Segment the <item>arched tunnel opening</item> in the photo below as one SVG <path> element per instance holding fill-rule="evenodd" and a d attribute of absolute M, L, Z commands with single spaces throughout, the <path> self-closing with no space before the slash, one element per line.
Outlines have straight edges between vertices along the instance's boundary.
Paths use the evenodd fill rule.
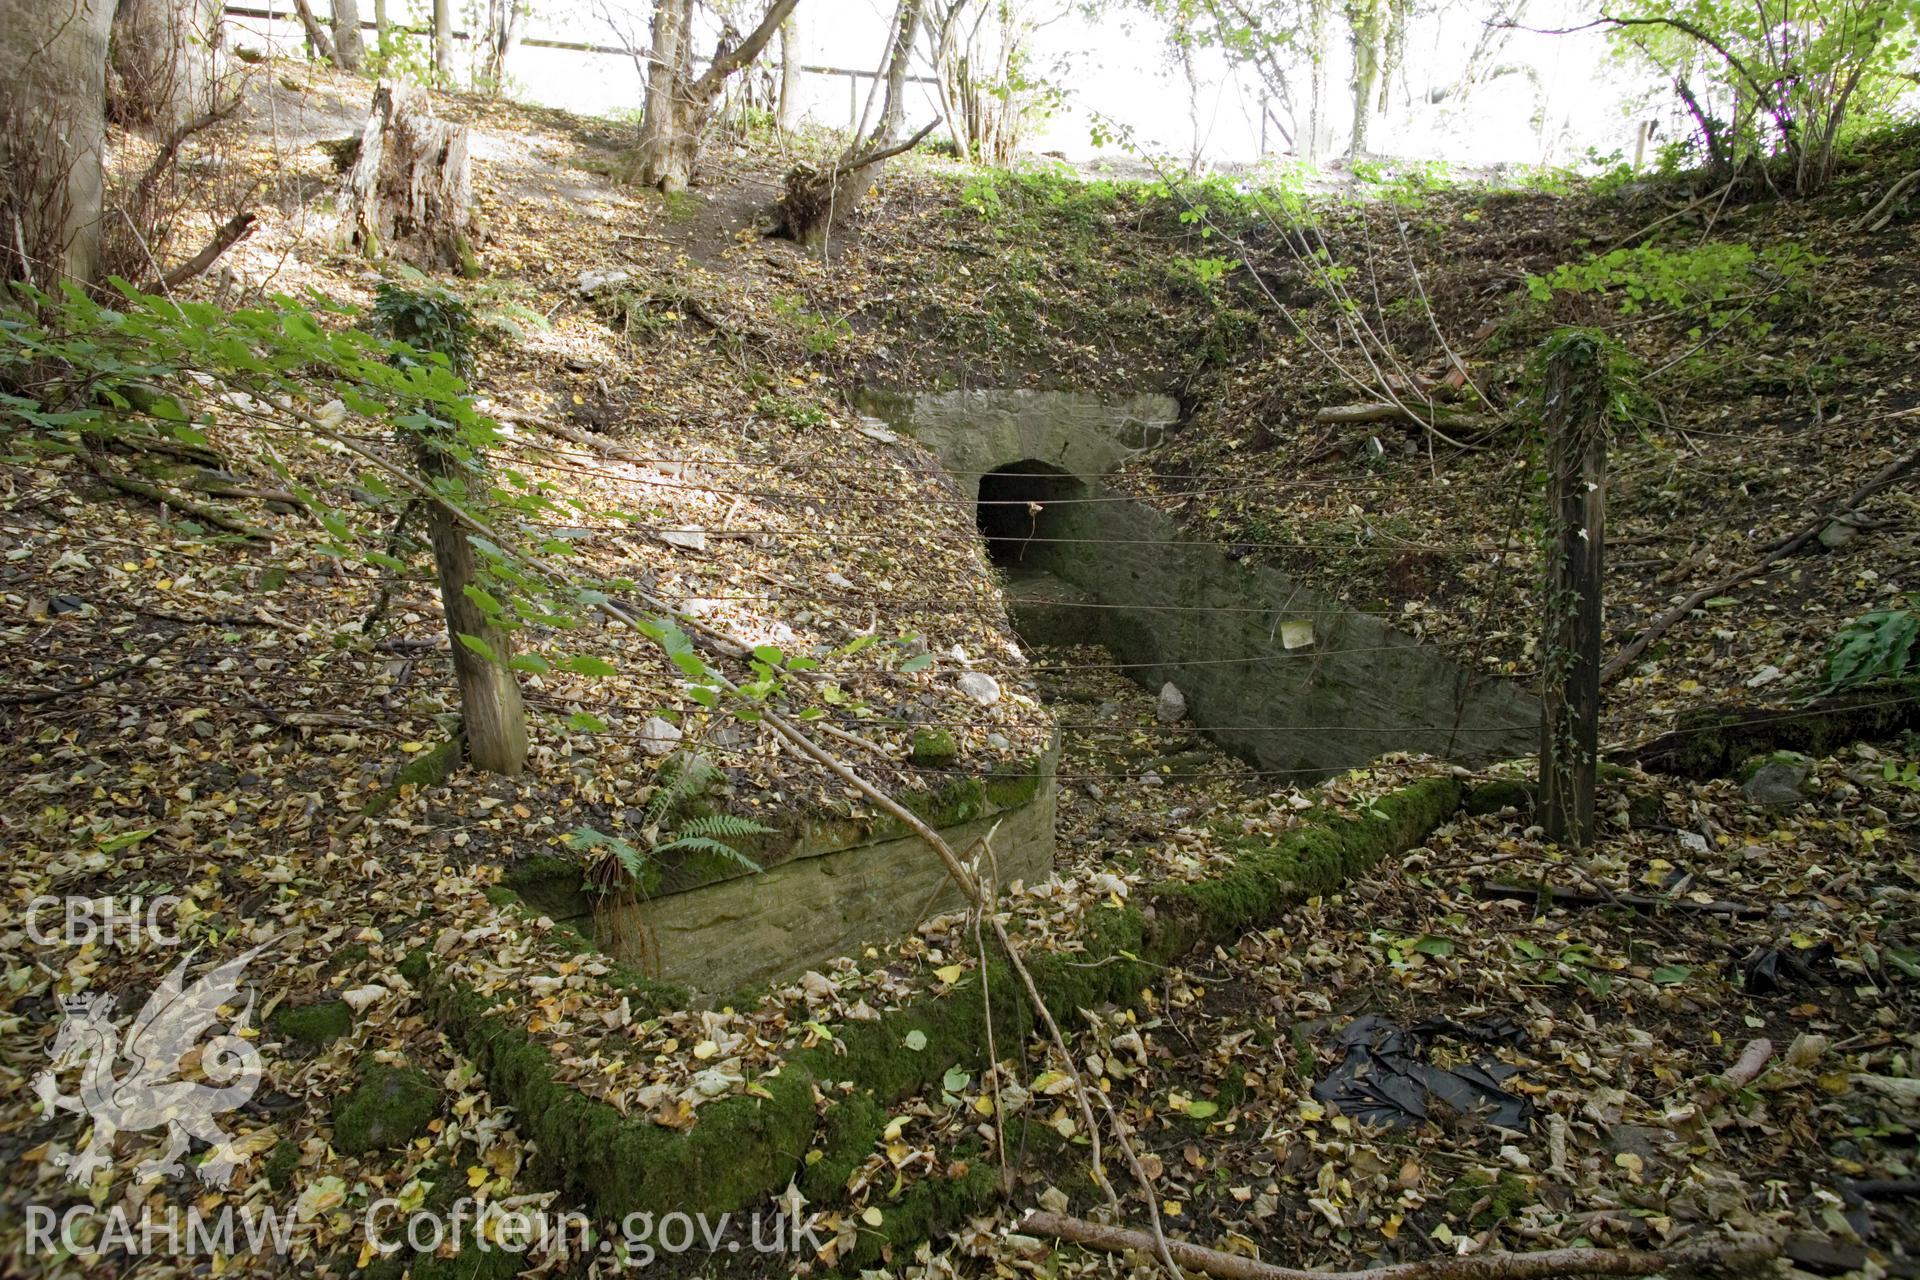
<path fill-rule="evenodd" d="M 1051 539 L 1060 538 L 1073 508 L 1064 501 L 1085 496 L 1086 484 L 1078 478 L 1052 465 L 1029 458 L 1002 466 L 980 477 L 975 517 L 993 565 L 1010 569 L 1041 569 L 1054 559 L 1061 544 Z"/>

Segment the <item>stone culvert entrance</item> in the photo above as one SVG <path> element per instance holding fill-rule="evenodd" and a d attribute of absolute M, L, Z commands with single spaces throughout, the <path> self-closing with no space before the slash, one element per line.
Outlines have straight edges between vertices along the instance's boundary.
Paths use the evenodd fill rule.
<path fill-rule="evenodd" d="M 978 477 L 975 518 L 993 564 L 1013 572 L 1045 562 L 1049 548 L 1055 547 L 1067 528 L 1070 501 L 1087 496 L 1088 484 L 1063 470 L 1031 458 L 1019 460 Z"/>
<path fill-rule="evenodd" d="M 973 498 L 988 559 L 1002 572 L 1015 624 L 1029 644 L 1103 644 L 1132 678 L 1153 690 L 1171 682 L 1181 690 L 1192 722 L 1223 747 L 1288 783 L 1366 765 L 1389 751 L 1414 751 L 1465 762 L 1514 757 L 1535 749 L 1540 712 L 1534 696 L 1510 682 L 1471 671 L 1443 652 L 1284 573 L 1196 538 L 1162 513 L 1101 481 L 1178 424 L 1178 406 L 1167 396 L 1108 397 L 1005 389 L 890 396 L 873 406 L 894 430 L 913 437 L 934 454 L 962 494 Z"/>

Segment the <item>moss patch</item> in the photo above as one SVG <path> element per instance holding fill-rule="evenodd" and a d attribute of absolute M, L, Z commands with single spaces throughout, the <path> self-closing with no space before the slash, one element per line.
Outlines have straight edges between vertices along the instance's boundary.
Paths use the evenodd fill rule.
<path fill-rule="evenodd" d="M 1458 1221 L 1466 1221 L 1473 1230 L 1480 1231 L 1516 1216 L 1537 1198 L 1528 1179 L 1512 1172 L 1493 1173 L 1480 1170 L 1469 1170 L 1448 1190 L 1446 1202 L 1448 1214 Z"/>
<path fill-rule="evenodd" d="M 263 1171 L 270 1187 L 277 1191 L 284 1190 L 289 1184 L 292 1174 L 299 1165 L 301 1153 L 299 1145 L 288 1139 L 282 1139 L 276 1145 L 266 1161 Z"/>
<path fill-rule="evenodd" d="M 431 750 L 417 754 L 398 768 L 391 783 L 374 793 L 360 809 L 365 817 L 377 816 L 401 796 L 405 788 L 432 786 L 445 782 L 458 766 L 464 755 L 464 734 L 457 733 Z"/>
<path fill-rule="evenodd" d="M 424 1133 L 440 1107 L 440 1092 L 428 1076 L 416 1068 L 371 1064 L 362 1073 L 360 1083 L 336 1104 L 333 1117 L 333 1146 L 339 1152 L 353 1156 L 404 1145 Z"/>
<path fill-rule="evenodd" d="M 958 749 L 952 734 L 944 728 L 923 726 L 913 731 L 909 758 L 913 764 L 925 767 L 949 764 L 958 756 Z"/>
<path fill-rule="evenodd" d="M 284 1039 L 315 1047 L 323 1046 L 347 1034 L 352 1028 L 351 1009 L 342 1001 L 328 1001 L 310 1005 L 278 1008 L 269 1019 L 269 1029 Z"/>

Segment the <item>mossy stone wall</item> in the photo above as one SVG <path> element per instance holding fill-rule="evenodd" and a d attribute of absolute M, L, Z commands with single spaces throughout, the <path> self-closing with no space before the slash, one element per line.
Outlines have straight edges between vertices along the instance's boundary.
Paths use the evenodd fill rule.
<path fill-rule="evenodd" d="M 652 977 L 712 995 L 787 979 L 836 957 L 905 937 L 922 919 L 963 905 L 937 856 L 919 839 L 889 822 L 856 841 L 798 841 L 761 874 L 748 874 L 602 909 L 596 936 L 603 949 Z M 992 840 L 1002 877 L 1036 883 L 1052 873 L 1055 833 L 1054 757 L 1050 752 L 1019 778 L 974 780 L 927 800 L 924 815 L 957 850 L 998 827 Z"/>

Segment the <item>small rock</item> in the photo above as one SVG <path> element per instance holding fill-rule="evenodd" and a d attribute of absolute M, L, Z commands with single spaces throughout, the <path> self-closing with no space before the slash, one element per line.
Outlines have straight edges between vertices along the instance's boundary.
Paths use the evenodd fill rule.
<path fill-rule="evenodd" d="M 998 732 L 993 732 L 988 734 L 986 741 L 990 748 L 997 751 L 1005 751 L 1011 748 L 1010 740 Z"/>
<path fill-rule="evenodd" d="M 1777 666 L 1767 665 L 1746 681 L 1746 688 L 1759 688 L 1776 681 L 1784 677 L 1784 672 Z"/>
<path fill-rule="evenodd" d="M 1823 547 L 1829 550 L 1837 550 L 1854 542 L 1859 537 L 1859 529 L 1843 520 L 1836 520 L 1824 527 L 1817 538 Z"/>
<path fill-rule="evenodd" d="M 900 437 L 886 427 L 882 421 L 876 418 L 862 416 L 856 427 L 862 435 L 879 442 L 887 444 L 898 444 Z"/>
<path fill-rule="evenodd" d="M 657 535 L 661 541 L 670 546 L 688 550 L 704 552 L 707 548 L 707 542 L 704 530 L 697 528 L 673 529 L 660 530 Z"/>
<path fill-rule="evenodd" d="M 1768 808 L 1793 808 L 1804 802 L 1808 797 L 1807 785 L 1812 773 L 1812 761 L 1791 752 L 1776 752 L 1750 768 L 1742 785 L 1743 792 L 1751 803 Z"/>
<path fill-rule="evenodd" d="M 991 676 L 977 672 L 966 672 L 956 678 L 956 684 L 960 691 L 981 706 L 991 706 L 998 702 L 1001 696 L 1001 690 L 997 681 Z"/>
<path fill-rule="evenodd" d="M 641 748 L 650 755 L 665 755 L 675 750 L 683 735 L 678 727 L 661 717 L 655 716 L 649 718 L 639 733 L 638 738 Z"/>
<path fill-rule="evenodd" d="M 1165 785 L 1164 780 L 1156 773 L 1149 773 L 1142 775 L 1138 780 L 1138 785 L 1142 787 L 1160 787 Z"/>
<path fill-rule="evenodd" d="M 829 572 L 824 579 L 827 584 L 842 590 L 853 590 L 854 583 L 838 572 Z"/>
<path fill-rule="evenodd" d="M 1085 790 L 1088 796 L 1095 801 L 1099 801 L 1105 799 L 1105 794 L 1104 790 L 1096 784 L 1090 782 L 1085 785 Z"/>
<path fill-rule="evenodd" d="M 1156 719 L 1162 723 L 1175 723 L 1185 717 L 1187 708 L 1184 696 L 1175 684 L 1168 682 L 1161 687 L 1156 708 Z"/>
<path fill-rule="evenodd" d="M 579 293 L 589 297 L 602 290 L 627 283 L 632 277 L 629 271 L 618 269 L 588 269 L 580 273 L 576 286 Z"/>

